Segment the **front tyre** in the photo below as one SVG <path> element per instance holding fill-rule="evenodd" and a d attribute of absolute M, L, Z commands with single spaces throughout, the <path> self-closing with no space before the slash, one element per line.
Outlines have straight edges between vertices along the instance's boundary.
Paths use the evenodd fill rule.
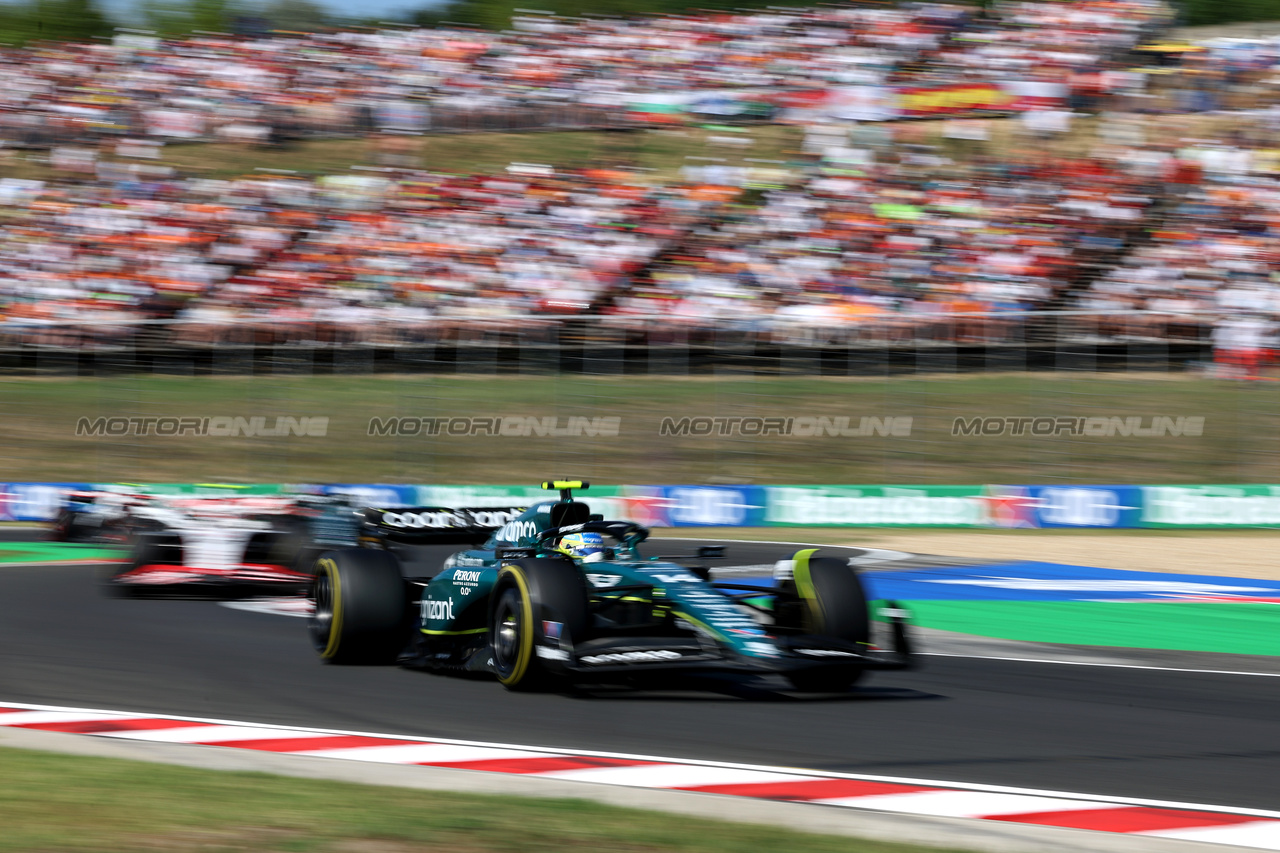
<path fill-rule="evenodd" d="M 843 559 L 831 557 L 813 557 L 813 550 L 796 553 L 794 571 L 795 592 L 799 600 L 800 627 L 808 634 L 838 639 L 866 647 L 870 640 L 870 618 L 865 592 L 856 571 Z M 863 667 L 856 665 L 832 665 L 789 673 L 787 678 L 797 690 L 809 692 L 842 692 L 848 690 L 864 673 Z"/>
<path fill-rule="evenodd" d="M 59 513 L 50 530 L 50 540 L 60 542 L 75 542 L 76 513 L 63 508 Z"/>
<path fill-rule="evenodd" d="M 564 680 L 554 663 L 567 657 L 565 646 L 584 638 L 589 625 L 588 598 L 581 573 L 571 561 L 555 559 L 524 559 L 501 566 L 494 595 L 490 623 L 490 641 L 494 673 L 505 688 L 515 691 L 548 690 Z"/>
<path fill-rule="evenodd" d="M 310 594 L 315 609 L 308 623 L 313 646 L 324 662 L 337 664 L 378 664 L 394 662 L 406 639 L 407 620 L 407 594 L 398 563 L 388 552 L 361 549 L 348 549 L 323 553 L 315 563 L 315 574 Z"/>

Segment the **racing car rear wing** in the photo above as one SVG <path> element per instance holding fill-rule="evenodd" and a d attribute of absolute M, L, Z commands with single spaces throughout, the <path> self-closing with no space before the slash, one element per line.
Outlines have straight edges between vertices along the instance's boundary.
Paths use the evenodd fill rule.
<path fill-rule="evenodd" d="M 480 544 L 495 531 L 524 512 L 527 507 L 483 507 L 477 508 L 414 507 L 390 509 L 366 508 L 363 512 L 363 535 L 409 544 Z"/>

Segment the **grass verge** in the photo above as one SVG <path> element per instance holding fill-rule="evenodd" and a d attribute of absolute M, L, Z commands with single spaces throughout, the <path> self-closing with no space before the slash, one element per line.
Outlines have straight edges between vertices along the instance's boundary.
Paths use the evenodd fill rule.
<path fill-rule="evenodd" d="M 0 382 L 0 460 L 7 479 L 72 481 L 534 483 L 552 476 L 584 477 L 600 483 L 1151 483 L 1280 483 L 1280 382 L 1259 386 L 1211 380 L 1063 373 L 852 379 L 731 377 L 409 376 L 116 377 L 72 380 L 8 379 Z M 78 419 L 105 417 L 229 417 L 329 417 L 324 437 L 76 436 Z M 981 416 L 1090 417 L 1204 416 L 1202 436 L 973 436 L 951 435 L 955 419 Z M 911 417 L 910 435 L 822 436 L 662 435 L 664 417 L 848 417 L 855 428 L 863 417 Z M 617 435 L 370 435 L 370 418 L 462 417 L 560 418 L 620 418 Z"/>
<path fill-rule="evenodd" d="M 337 853 L 409 853 L 413 851 L 453 851 L 459 853 L 562 851 L 753 853 L 762 850 L 784 850 L 794 853 L 919 853 L 927 848 L 801 833 L 758 825 L 736 824 L 619 808 L 581 800 L 531 799 L 408 790 L 238 772 L 213 772 L 115 759 L 58 755 L 18 749 L 0 749 L 0 766 L 5 767 L 5 784 L 0 787 L 0 812 L 4 821 L 0 851 L 245 851 L 317 851 Z"/>

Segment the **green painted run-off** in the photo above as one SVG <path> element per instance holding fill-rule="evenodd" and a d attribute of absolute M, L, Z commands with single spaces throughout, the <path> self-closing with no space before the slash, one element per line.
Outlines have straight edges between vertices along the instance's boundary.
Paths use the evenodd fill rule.
<path fill-rule="evenodd" d="M 0 544 L 0 565 L 15 563 L 66 563 L 90 560 L 117 560 L 121 558 L 122 552 L 118 549 L 106 548 L 98 545 L 51 542 L 9 542 Z"/>
<path fill-rule="evenodd" d="M 1280 604 L 1224 602 L 1077 602 L 945 601 L 904 601 L 912 616 L 912 625 L 1017 641 L 1261 655 L 1280 655 Z"/>

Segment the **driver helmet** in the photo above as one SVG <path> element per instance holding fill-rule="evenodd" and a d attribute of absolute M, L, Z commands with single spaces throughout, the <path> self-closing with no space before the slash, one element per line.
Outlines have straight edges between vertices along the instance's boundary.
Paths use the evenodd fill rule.
<path fill-rule="evenodd" d="M 599 533 L 591 532 L 567 534 L 560 541 L 560 551 L 575 559 L 591 562 L 603 559 L 604 549 L 604 539 Z"/>

